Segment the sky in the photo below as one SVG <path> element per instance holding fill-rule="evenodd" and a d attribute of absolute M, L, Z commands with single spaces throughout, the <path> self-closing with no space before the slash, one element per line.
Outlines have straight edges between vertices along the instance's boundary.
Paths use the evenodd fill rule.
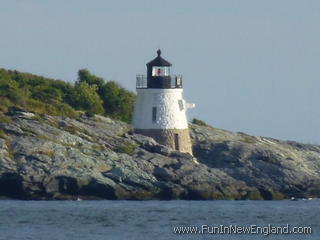
<path fill-rule="evenodd" d="M 96 75 L 108 80 L 115 80 L 125 87 L 134 91 L 136 74 L 144 74 L 146 70 L 146 63 L 154 58 L 159 47 L 162 51 L 162 56 L 173 64 L 172 72 L 183 75 L 184 93 L 187 102 L 195 103 L 196 107 L 188 112 L 188 119 L 198 118 L 215 127 L 260 136 L 320 144 L 320 78 L 320 1 L 316 0 L 191 0 L 131 0 L 1 0 L 0 15 L 0 68 L 14 69 L 72 82 L 77 79 L 77 71 L 82 68 L 86 68 Z"/>

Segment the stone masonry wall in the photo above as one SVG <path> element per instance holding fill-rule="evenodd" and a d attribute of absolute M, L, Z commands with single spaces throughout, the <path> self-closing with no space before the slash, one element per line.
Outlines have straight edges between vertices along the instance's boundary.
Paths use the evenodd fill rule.
<path fill-rule="evenodd" d="M 178 134 L 179 138 L 179 151 L 193 155 L 192 151 L 192 147 L 189 133 L 189 129 L 185 129 L 135 129 L 135 133 L 136 133 L 151 137 L 161 144 L 169 147 L 173 149 L 175 149 L 175 134 Z"/>

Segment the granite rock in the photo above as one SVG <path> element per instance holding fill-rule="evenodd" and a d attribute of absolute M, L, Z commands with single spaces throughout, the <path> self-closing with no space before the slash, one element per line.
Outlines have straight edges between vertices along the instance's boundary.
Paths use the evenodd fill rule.
<path fill-rule="evenodd" d="M 294 197 L 320 197 L 320 146 L 253 136 L 242 133 L 235 133 L 207 126 L 190 125 L 190 132 L 193 145 L 194 157 L 180 153 L 159 144 L 152 138 L 137 134 L 133 134 L 130 125 L 105 117 L 99 116 L 74 119 L 43 115 L 21 114 L 12 112 L 7 116 L 11 120 L 0 124 L 0 129 L 4 134 L 0 135 L 0 196 L 18 199 L 181 199 L 280 199 Z"/>

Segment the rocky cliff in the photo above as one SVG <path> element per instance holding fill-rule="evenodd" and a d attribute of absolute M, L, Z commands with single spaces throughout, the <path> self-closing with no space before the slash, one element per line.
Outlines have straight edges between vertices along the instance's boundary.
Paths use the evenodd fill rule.
<path fill-rule="evenodd" d="M 12 111 L 6 114 L 0 113 L 0 196 L 19 199 L 184 199 L 278 199 L 294 197 L 320 197 L 320 146 L 252 136 L 242 133 L 235 133 L 207 126 L 190 125 L 194 154 L 198 162 L 194 162 L 190 155 L 177 152 L 158 144 L 151 138 L 132 133 L 130 126 L 124 123 L 100 116 L 75 119 L 49 116 L 45 115 L 41 116 L 21 111 Z"/>

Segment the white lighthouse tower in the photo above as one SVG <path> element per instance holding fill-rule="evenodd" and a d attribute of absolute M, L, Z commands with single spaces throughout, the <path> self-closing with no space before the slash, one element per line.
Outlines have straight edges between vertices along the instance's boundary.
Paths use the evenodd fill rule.
<path fill-rule="evenodd" d="M 183 97 L 182 79 L 180 75 L 176 76 L 170 76 L 170 69 L 172 64 L 161 57 L 161 51 L 158 49 L 157 54 L 158 56 L 147 64 L 147 76 L 143 75 L 137 75 L 137 83 L 136 87 L 137 91 L 137 99 L 135 105 L 132 125 L 133 123 L 134 132 L 152 137 L 158 142 L 171 148 L 177 151 L 188 153 L 192 155 L 192 148 L 190 139 L 186 114 L 187 109 L 194 107 L 194 104 L 187 104 Z"/>

